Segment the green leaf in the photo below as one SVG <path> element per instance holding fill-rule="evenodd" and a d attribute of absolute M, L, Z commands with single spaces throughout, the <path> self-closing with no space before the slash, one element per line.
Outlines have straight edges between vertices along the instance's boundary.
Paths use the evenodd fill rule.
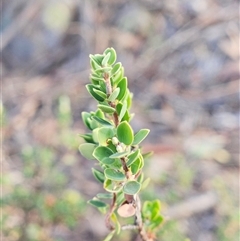
<path fill-rule="evenodd" d="M 92 172 L 94 176 L 96 179 L 97 180 L 101 183 L 104 183 L 105 178 L 104 173 L 100 171 L 93 168 L 92 167 Z"/>
<path fill-rule="evenodd" d="M 88 129 L 92 130 L 89 122 L 89 118 L 91 117 L 91 114 L 87 112 L 82 112 L 81 114 L 83 122 Z"/>
<path fill-rule="evenodd" d="M 115 169 L 108 168 L 104 170 L 105 177 L 111 180 L 116 181 L 124 181 L 125 179 L 125 175 L 121 172 L 116 171 Z"/>
<path fill-rule="evenodd" d="M 103 241 L 110 241 L 113 237 L 116 231 L 114 230 L 110 232 Z"/>
<path fill-rule="evenodd" d="M 141 158 L 139 157 L 138 156 L 137 160 L 133 161 L 135 162 L 130 166 L 132 174 L 134 175 L 137 174 L 141 167 Z"/>
<path fill-rule="evenodd" d="M 118 138 L 120 142 L 124 143 L 126 145 L 131 145 L 133 141 L 134 136 L 133 135 L 133 131 L 131 127 L 127 121 L 124 121 L 120 123 L 117 128 L 117 138 Z"/>
<path fill-rule="evenodd" d="M 120 89 L 120 92 L 117 98 L 120 102 L 124 97 L 127 92 L 127 78 L 125 77 L 118 83 L 117 87 L 121 88 Z"/>
<path fill-rule="evenodd" d="M 93 90 L 96 94 L 100 96 L 104 99 L 108 98 L 107 97 L 107 95 L 103 92 L 94 88 L 93 89 Z"/>
<path fill-rule="evenodd" d="M 90 63 L 92 70 L 95 70 L 101 67 L 101 64 L 99 64 L 95 57 L 93 55 L 89 55 L 90 59 Z"/>
<path fill-rule="evenodd" d="M 113 151 L 107 147 L 103 146 L 99 146 L 94 150 L 93 155 L 94 157 L 101 162 L 105 157 L 108 157 L 112 155 L 113 153 Z"/>
<path fill-rule="evenodd" d="M 114 132 L 112 127 L 101 127 L 100 129 L 99 127 L 98 134 L 98 138 L 99 144 L 103 146 L 107 146 L 107 140 L 113 137 L 114 136 Z"/>
<path fill-rule="evenodd" d="M 111 76 L 112 76 L 118 73 L 120 70 L 122 66 L 123 65 L 119 62 L 117 63 L 113 66 L 113 67 L 111 71 Z"/>
<path fill-rule="evenodd" d="M 80 144 L 79 149 L 80 152 L 82 156 L 83 156 L 87 159 L 89 160 L 93 160 L 95 159 L 93 155 L 94 150 L 96 147 L 96 145 L 91 143 L 82 143 L 84 144 Z"/>
<path fill-rule="evenodd" d="M 99 123 L 102 125 L 107 126 L 111 126 L 113 125 L 109 122 L 99 117 L 95 116 L 93 116 L 93 120 L 94 119 Z"/>
<path fill-rule="evenodd" d="M 111 77 L 112 81 L 114 85 L 115 86 L 119 85 L 118 84 L 122 79 L 124 75 L 124 68 L 122 67 L 118 73 Z"/>
<path fill-rule="evenodd" d="M 108 157 L 106 157 L 102 159 L 101 162 L 103 164 L 108 166 L 113 164 L 115 161 L 115 159 L 112 159 Z"/>
<path fill-rule="evenodd" d="M 116 99 L 120 92 L 120 88 L 117 87 L 108 98 L 109 101 L 114 101 Z"/>
<path fill-rule="evenodd" d="M 91 79 L 98 82 L 100 81 L 104 81 L 104 78 L 103 77 L 99 77 L 99 76 L 93 73 L 90 75 L 90 79 Z"/>
<path fill-rule="evenodd" d="M 133 141 L 132 145 L 137 145 L 139 144 L 146 138 L 150 131 L 149 129 L 142 129 L 136 133 L 134 137 L 134 141 Z"/>
<path fill-rule="evenodd" d="M 109 66 L 110 65 L 114 64 L 117 58 L 117 56 L 116 51 L 112 48 L 108 48 L 104 51 L 104 55 L 105 53 L 106 55 L 110 53 L 110 57 L 108 61 Z"/>
<path fill-rule="evenodd" d="M 90 54 L 89 56 L 91 60 L 93 60 L 97 65 L 101 67 L 101 64 L 104 57 L 103 55 L 99 54 L 92 55 Z"/>
<path fill-rule="evenodd" d="M 94 117 L 95 116 L 100 118 L 103 119 L 105 118 L 104 114 L 100 109 L 96 109 L 98 110 L 94 113 L 96 114 L 92 116 Z"/>
<path fill-rule="evenodd" d="M 92 131 L 93 141 L 96 143 L 100 142 L 98 140 L 98 132 L 99 128 L 96 128 Z"/>
<path fill-rule="evenodd" d="M 87 133 L 89 134 L 80 134 L 79 136 L 83 138 L 86 142 L 90 143 L 94 143 L 93 138 L 91 133 Z"/>
<path fill-rule="evenodd" d="M 98 208 L 102 208 L 107 206 L 106 203 L 103 202 L 99 200 L 93 199 L 89 201 L 88 202 L 88 203 Z"/>
<path fill-rule="evenodd" d="M 120 122 L 126 113 L 127 109 L 127 102 L 125 101 L 122 106 L 119 116 L 119 120 Z"/>
<path fill-rule="evenodd" d="M 102 65 L 104 66 L 108 65 L 108 62 L 111 56 L 111 53 L 107 53 L 104 57 L 102 61 Z"/>
<path fill-rule="evenodd" d="M 98 108 L 102 110 L 102 111 L 106 113 L 111 114 L 115 112 L 115 109 L 109 106 L 105 105 L 98 104 Z"/>
<path fill-rule="evenodd" d="M 116 153 L 112 154 L 109 158 L 114 158 L 112 159 L 117 158 L 121 158 L 126 156 L 129 152 L 128 151 L 124 151 L 126 152 Z"/>
<path fill-rule="evenodd" d="M 106 179 L 104 183 L 104 189 L 108 191 L 109 192 L 119 192 L 122 188 L 122 184 L 118 182 L 115 182 L 109 179 Z"/>
<path fill-rule="evenodd" d="M 164 217 L 162 215 L 158 215 L 151 223 L 149 226 L 150 229 L 153 230 L 159 227 L 164 220 Z"/>
<path fill-rule="evenodd" d="M 128 160 L 126 164 L 128 167 L 132 165 L 137 159 L 139 157 L 140 151 L 139 149 L 129 155 L 128 158 Z"/>
<path fill-rule="evenodd" d="M 139 182 L 132 180 L 134 181 L 129 181 L 125 184 L 123 188 L 123 192 L 126 194 L 133 195 L 139 192 L 140 188 L 141 188 L 141 184 Z"/>
<path fill-rule="evenodd" d="M 88 91 L 92 96 L 93 98 L 100 102 L 102 102 L 106 99 L 96 93 L 94 90 L 95 89 L 92 84 L 88 84 L 87 86 L 86 84 L 86 87 Z"/>
<path fill-rule="evenodd" d="M 107 73 L 111 71 L 113 69 L 111 67 L 105 66 L 107 67 L 102 67 L 98 69 L 94 70 L 96 71 L 94 72 L 100 76 L 104 73 Z"/>
<path fill-rule="evenodd" d="M 98 198 L 103 199 L 112 199 L 113 198 L 113 194 L 111 193 L 98 193 L 97 196 Z"/>

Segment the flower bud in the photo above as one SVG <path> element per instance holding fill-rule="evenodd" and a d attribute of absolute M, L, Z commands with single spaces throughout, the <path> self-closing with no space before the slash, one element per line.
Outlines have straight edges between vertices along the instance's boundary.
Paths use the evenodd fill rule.
<path fill-rule="evenodd" d="M 113 137 L 112 139 L 112 143 L 115 145 L 117 145 L 119 143 L 119 139 L 118 141 L 117 137 Z"/>
<path fill-rule="evenodd" d="M 120 153 L 124 151 L 121 145 L 117 145 L 116 148 L 117 152 Z"/>
<path fill-rule="evenodd" d="M 127 146 L 123 143 L 120 143 L 121 146 L 124 151 L 125 151 L 126 147 Z"/>

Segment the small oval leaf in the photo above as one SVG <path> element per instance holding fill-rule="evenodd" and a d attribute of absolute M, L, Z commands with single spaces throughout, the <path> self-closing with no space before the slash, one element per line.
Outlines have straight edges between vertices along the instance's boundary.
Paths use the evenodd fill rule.
<path fill-rule="evenodd" d="M 134 141 L 133 141 L 132 145 L 137 145 L 139 144 L 146 138 L 150 131 L 149 129 L 142 129 L 136 133 L 134 137 Z"/>
<path fill-rule="evenodd" d="M 100 129 L 99 127 L 98 134 L 98 138 L 99 144 L 103 146 L 107 146 L 107 140 L 113 137 L 114 135 L 114 133 L 113 128 L 109 127 L 101 127 Z"/>
<path fill-rule="evenodd" d="M 117 87 L 108 98 L 109 101 L 114 101 L 116 99 L 120 92 L 120 88 Z"/>
<path fill-rule="evenodd" d="M 108 55 L 106 54 L 110 53 L 110 57 L 108 61 L 109 66 L 110 65 L 114 64 L 117 58 L 117 56 L 116 51 L 112 48 L 107 48 L 104 52 L 104 54 Z"/>
<path fill-rule="evenodd" d="M 94 119 L 99 123 L 102 125 L 107 126 L 111 126 L 113 125 L 109 122 L 99 117 L 95 116 L 93 116 L 93 120 Z"/>
<path fill-rule="evenodd" d="M 89 93 L 91 94 L 93 98 L 100 102 L 102 102 L 106 99 L 96 93 L 95 91 L 94 93 L 94 89 L 95 89 L 92 84 L 88 84 L 87 86 L 86 84 L 86 87 Z"/>
<path fill-rule="evenodd" d="M 120 123 L 117 128 L 117 138 L 118 138 L 120 142 L 124 143 L 126 145 L 131 145 L 133 141 L 134 136 L 133 135 L 133 131 L 131 127 L 127 121 L 124 121 Z"/>
<path fill-rule="evenodd" d="M 106 169 L 105 169 L 104 173 L 106 178 L 107 178 L 114 181 L 123 181 L 125 180 L 125 176 L 122 172 L 118 172 L 117 170 L 109 168 L 108 168 Z"/>
<path fill-rule="evenodd" d="M 93 155 L 94 150 L 96 147 L 96 145 L 91 143 L 82 143 L 84 144 L 80 144 L 79 149 L 80 152 L 82 156 L 83 156 L 87 159 L 89 160 L 93 160 L 96 158 Z"/>
<path fill-rule="evenodd" d="M 103 146 L 99 146 L 94 150 L 93 155 L 98 161 L 102 161 L 103 159 L 112 155 L 113 153 L 113 151 L 107 147 Z"/>
<path fill-rule="evenodd" d="M 111 71 L 111 75 L 113 75 L 117 74 L 120 70 L 122 66 L 123 65 L 119 62 L 117 63 L 113 66 L 113 67 Z"/>
<path fill-rule="evenodd" d="M 113 159 L 117 158 L 121 158 L 126 156 L 129 152 L 125 151 L 126 152 L 116 153 L 115 153 L 108 158 L 113 158 Z"/>
<path fill-rule="evenodd" d="M 127 78 L 125 77 L 118 83 L 117 87 L 121 88 L 120 89 L 120 92 L 117 98 L 120 102 L 124 97 L 127 92 Z"/>
<path fill-rule="evenodd" d="M 109 192 L 113 193 L 115 192 L 119 192 L 122 188 L 122 187 L 121 183 L 113 181 L 109 179 L 106 179 L 104 183 L 104 189 L 108 191 Z"/>
<path fill-rule="evenodd" d="M 112 159 L 108 157 L 104 157 L 106 158 L 101 159 L 101 163 L 108 166 L 113 164 L 115 161 L 115 159 Z"/>
<path fill-rule="evenodd" d="M 107 97 L 107 95 L 103 92 L 94 88 L 93 89 L 93 90 L 96 94 L 100 96 L 104 99 L 108 98 Z"/>
<path fill-rule="evenodd" d="M 103 199 L 112 199 L 113 198 L 113 194 L 111 193 L 98 193 L 97 196 L 98 198 Z"/>
<path fill-rule="evenodd" d="M 126 164 L 128 167 L 132 165 L 137 159 L 139 155 L 140 151 L 139 149 L 129 155 L 128 158 L 128 160 Z"/>
<path fill-rule="evenodd" d="M 97 180 L 101 183 L 104 183 L 105 178 L 104 173 L 100 171 L 93 168 L 92 167 L 92 172 L 94 176 L 96 179 Z"/>
<path fill-rule="evenodd" d="M 127 109 L 127 102 L 125 101 L 122 106 L 119 116 L 119 121 L 121 121 L 126 113 Z"/>
<path fill-rule="evenodd" d="M 133 195 L 139 192 L 140 188 L 141 188 L 141 184 L 136 181 L 132 180 L 134 181 L 130 181 L 125 184 L 123 188 L 123 192 L 126 194 Z"/>
<path fill-rule="evenodd" d="M 107 53 L 104 57 L 102 61 L 102 65 L 104 66 L 108 65 L 108 62 L 111 56 L 111 53 Z"/>
<path fill-rule="evenodd" d="M 106 203 L 103 202 L 99 200 L 95 200 L 93 199 L 89 201 L 88 202 L 88 203 L 98 208 L 102 208 L 107 206 Z"/>
<path fill-rule="evenodd" d="M 115 112 L 115 109 L 109 106 L 99 104 L 98 107 L 100 109 L 105 113 L 111 114 Z"/>

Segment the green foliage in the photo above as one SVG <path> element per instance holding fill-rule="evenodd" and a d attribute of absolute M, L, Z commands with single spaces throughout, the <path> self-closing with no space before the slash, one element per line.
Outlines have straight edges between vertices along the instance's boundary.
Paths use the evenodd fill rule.
<path fill-rule="evenodd" d="M 84 158 L 91 160 L 96 160 L 101 170 L 92 169 L 93 174 L 97 181 L 103 184 L 103 188 L 107 192 L 97 194 L 89 203 L 97 208 L 102 212 L 107 212 L 106 221 L 107 227 L 114 230 L 104 240 L 111 240 L 114 235 L 120 233 L 121 225 L 118 220 L 119 216 L 127 218 L 136 214 L 136 225 L 142 226 L 141 216 L 143 219 L 146 231 L 145 235 L 149 235 L 156 231 L 159 226 L 163 222 L 163 218 L 160 214 L 160 201 L 147 202 L 144 204 L 142 214 L 141 213 L 141 205 L 138 196 L 139 191 L 148 185 L 150 178 L 144 179 L 142 171 L 144 164 L 144 159 L 148 157 L 148 154 L 142 154 L 139 145 L 147 136 L 150 130 L 146 129 L 142 129 L 135 133 L 129 122 L 134 116 L 130 114 L 130 110 L 133 95 L 128 88 L 128 82 L 126 77 L 124 77 L 124 70 L 120 62 L 115 63 L 117 58 L 116 51 L 112 48 L 107 48 L 102 54 L 90 55 L 91 74 L 90 76 L 91 84 L 87 84 L 86 88 L 89 93 L 97 102 L 97 108 L 96 112 L 82 112 L 82 118 L 83 122 L 90 133 L 80 135 L 85 142 L 78 147 Z M 142 240 L 147 240 L 143 235 L 141 231 Z"/>

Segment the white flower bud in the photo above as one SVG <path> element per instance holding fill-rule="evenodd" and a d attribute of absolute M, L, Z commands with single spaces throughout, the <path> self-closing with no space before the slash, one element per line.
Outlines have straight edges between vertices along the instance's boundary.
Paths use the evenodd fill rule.
<path fill-rule="evenodd" d="M 126 147 L 127 146 L 123 143 L 120 143 L 121 146 L 124 151 L 125 151 Z"/>
<path fill-rule="evenodd" d="M 119 153 L 123 152 L 123 149 L 121 145 L 117 145 L 116 148 L 117 152 Z"/>
<path fill-rule="evenodd" d="M 117 145 L 119 143 L 119 139 L 118 141 L 117 137 L 113 137 L 112 139 L 112 143 L 115 145 Z"/>

